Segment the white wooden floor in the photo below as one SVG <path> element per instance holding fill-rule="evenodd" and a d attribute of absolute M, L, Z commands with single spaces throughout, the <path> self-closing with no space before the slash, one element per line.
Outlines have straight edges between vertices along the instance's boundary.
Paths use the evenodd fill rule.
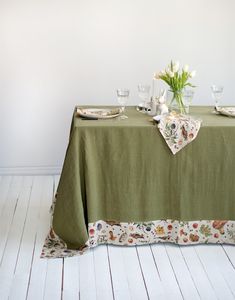
<path fill-rule="evenodd" d="M 58 177 L 48 176 L 26 176 L 20 177 L 0 176 L 0 300 L 9 299 L 51 299 L 103 299 L 119 299 L 123 300 L 130 299 L 136 300 L 153 299 L 220 299 L 224 300 L 235 299 L 235 246 L 203 245 L 181 247 L 173 245 L 166 245 L 160 244 L 148 246 L 126 248 L 126 247 L 101 246 L 89 251 L 82 256 L 64 259 L 40 259 L 40 254 L 43 243 L 49 228 L 49 209 L 54 191 L 58 182 Z"/>

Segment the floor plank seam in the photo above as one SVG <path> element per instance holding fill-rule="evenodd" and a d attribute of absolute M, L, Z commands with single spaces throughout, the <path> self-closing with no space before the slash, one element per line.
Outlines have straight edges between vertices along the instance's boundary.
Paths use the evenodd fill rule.
<path fill-rule="evenodd" d="M 164 245 L 167 256 L 171 266 L 172 270 L 178 286 L 182 297 L 183 300 L 184 298 L 183 293 L 181 288 L 177 277 L 171 261 L 169 254 L 167 250 L 166 245 Z"/>
<path fill-rule="evenodd" d="M 62 271 L 61 286 L 61 300 L 63 300 L 64 285 L 64 258 L 62 258 Z"/>
<path fill-rule="evenodd" d="M 47 258 L 46 267 L 46 272 L 44 280 L 43 289 L 43 299 L 45 299 L 46 288 L 46 284 L 48 275 L 48 260 Z M 29 300 L 31 300 L 30 298 Z"/>
<path fill-rule="evenodd" d="M 22 241 L 24 234 L 26 222 L 28 215 L 29 207 L 31 200 L 32 191 L 33 181 L 32 182 L 30 189 L 29 197 L 27 203 L 27 208 L 24 222 L 23 227 L 22 233 L 21 235 L 19 247 L 18 249 L 16 261 L 14 271 L 14 275 L 16 271 L 16 270 L 19 257 L 19 255 L 21 248 Z"/>
<path fill-rule="evenodd" d="M 159 270 L 155 257 L 153 252 L 152 245 L 150 245 L 150 248 L 154 262 L 156 268 L 160 281 L 162 281 L 162 280 Z"/>
<path fill-rule="evenodd" d="M 183 258 L 185 264 L 188 270 L 193 283 L 197 291 L 199 298 L 201 299 L 200 293 L 198 289 L 194 279 L 190 271 L 190 269 L 186 260 L 183 254 L 180 246 L 178 246 L 179 249 Z"/>
<path fill-rule="evenodd" d="M 141 272 L 142 277 L 146 291 L 147 296 L 148 300 L 150 300 L 150 298 L 146 283 L 144 275 L 143 270 L 140 259 L 137 247 L 136 245 L 135 248 L 139 264 Z"/>
<path fill-rule="evenodd" d="M 13 175 L 12 177 L 11 175 L 10 180 L 6 193 L 6 198 L 1 209 L 0 214 L 1 216 L 2 214 L 2 213 L 4 210 L 8 196 L 10 192 L 11 186 L 12 188 L 13 180 Z"/>
<path fill-rule="evenodd" d="M 26 299 L 28 299 L 29 288 L 30 286 L 32 272 L 33 264 L 35 253 L 36 244 L 37 236 L 37 232 L 36 232 L 34 240 L 34 244 L 32 256 L 31 261 L 29 276 L 27 290 L 26 295 Z"/>
<path fill-rule="evenodd" d="M 231 288 L 230 284 L 227 279 L 224 275 L 224 272 L 221 272 L 222 276 L 224 280 L 227 285 L 228 288 L 233 296 L 234 300 L 235 298 L 235 294 Z"/>
<path fill-rule="evenodd" d="M 112 292 L 113 298 L 115 300 L 114 288 L 112 274 L 111 270 L 111 266 L 109 254 L 109 247 L 110 246 L 106 245 L 108 260 L 109 269 L 111 284 L 112 288 Z"/>
<path fill-rule="evenodd" d="M 16 197 L 16 203 L 15 203 L 13 212 L 7 233 L 7 237 L 5 241 L 5 244 L 3 250 L 1 259 L 0 263 L 0 267 L 1 267 L 5 254 L 6 249 L 8 241 L 9 241 L 9 236 L 13 223 L 15 215 L 16 209 L 18 204 L 18 200 L 19 200 L 21 194 L 21 190 L 19 190 Z M 13 184 L 13 179 L 12 182 Z M 8 197 L 7 198 L 8 200 Z"/>
<path fill-rule="evenodd" d="M 92 251 L 93 266 L 94 270 L 94 274 L 95 284 L 95 288 L 97 286 L 97 282 L 96 273 L 95 260 L 94 249 L 90 249 L 90 251 Z M 97 288 L 96 290 L 96 300 L 97 298 Z"/>
<path fill-rule="evenodd" d="M 126 276 L 126 278 L 129 294 L 131 298 L 131 292 L 130 294 L 131 289 L 130 286 L 131 288 L 130 283 L 128 276 Z M 124 263 L 125 261 L 123 253 L 124 249 L 120 249 L 121 250 L 121 254 L 122 260 Z M 124 264 L 125 272 L 126 270 L 126 265 Z"/>
<path fill-rule="evenodd" d="M 227 279 L 224 275 L 224 272 L 222 272 L 222 275 L 230 291 L 234 298 L 235 300 L 235 294 L 230 286 L 230 284 Z M 234 268 L 233 263 L 231 261 L 229 257 L 226 252 L 227 251 L 224 251 L 223 245 L 220 244 L 220 246 L 223 251 L 223 253 L 225 253 L 226 258 L 234 270 Z M 234 283 L 235 285 L 235 282 Z"/>
<path fill-rule="evenodd" d="M 194 248 L 194 252 L 195 251 L 198 258 L 207 277 L 209 282 L 210 282 L 210 284 L 215 294 L 216 294 L 216 291 L 212 282 L 206 269 L 204 264 L 201 259 L 199 253 L 198 255 L 198 251 L 197 251 L 195 246 L 192 248 Z"/>
<path fill-rule="evenodd" d="M 235 271 L 235 267 L 231 259 L 223 245 L 221 245 L 223 250 L 224 251 L 226 256 L 227 256 L 227 258 Z"/>

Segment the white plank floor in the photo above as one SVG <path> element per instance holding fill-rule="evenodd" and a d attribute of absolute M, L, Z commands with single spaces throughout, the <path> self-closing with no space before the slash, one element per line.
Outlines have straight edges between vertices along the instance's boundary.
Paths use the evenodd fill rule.
<path fill-rule="evenodd" d="M 235 246 L 223 245 L 203 245 L 180 247 L 175 245 L 161 244 L 138 247 L 123 247 L 101 246 L 89 251 L 82 256 L 64 259 L 40 259 L 40 252 L 49 227 L 50 218 L 49 209 L 58 181 L 58 176 L 1 176 L 0 181 L 0 300 L 9 299 L 52 299 L 84 299 L 121 300 L 132 299 L 136 300 L 153 299 L 219 299 L 224 300 L 235 299 Z"/>

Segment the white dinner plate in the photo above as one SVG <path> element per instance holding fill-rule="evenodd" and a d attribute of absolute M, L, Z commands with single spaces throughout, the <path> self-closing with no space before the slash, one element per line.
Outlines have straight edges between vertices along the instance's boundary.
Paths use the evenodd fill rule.
<path fill-rule="evenodd" d="M 77 108 L 77 114 L 82 117 L 87 118 L 107 119 L 114 118 L 120 115 L 121 113 L 121 112 L 120 108 L 111 109 L 97 108 L 91 108 L 87 109 L 83 108 Z"/>
<path fill-rule="evenodd" d="M 235 117 L 235 107 L 217 107 L 216 110 L 218 113 L 226 116 Z"/>

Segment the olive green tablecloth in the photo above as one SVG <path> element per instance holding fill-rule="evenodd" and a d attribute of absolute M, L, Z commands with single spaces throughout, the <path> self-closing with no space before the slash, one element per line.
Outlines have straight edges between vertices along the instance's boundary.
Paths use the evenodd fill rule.
<path fill-rule="evenodd" d="M 148 116 L 138 112 L 132 107 L 127 107 L 126 112 L 129 118 L 125 120 L 112 119 L 108 120 L 82 120 L 74 116 L 71 128 L 69 143 L 58 188 L 52 226 L 56 234 L 67 243 L 68 248 L 78 248 L 86 243 L 88 239 L 88 224 L 100 220 L 114 220 L 120 222 L 141 222 L 166 219 L 187 221 L 194 220 L 235 220 L 235 118 L 230 118 L 223 116 L 212 114 L 212 107 L 191 107 L 191 114 L 202 119 L 202 126 L 196 139 L 175 155 L 172 154 L 158 130 Z"/>

